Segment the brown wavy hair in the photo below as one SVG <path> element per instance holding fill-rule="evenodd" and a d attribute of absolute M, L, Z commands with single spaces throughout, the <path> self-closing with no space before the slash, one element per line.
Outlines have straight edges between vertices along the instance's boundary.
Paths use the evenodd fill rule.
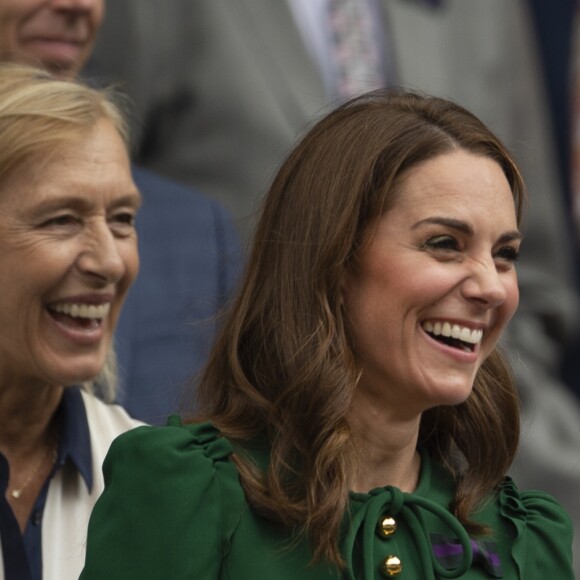
<path fill-rule="evenodd" d="M 472 114 L 451 101 L 404 91 L 377 91 L 349 101 L 316 124 L 283 163 L 264 202 L 246 272 L 238 296 L 229 309 L 197 391 L 199 414 L 196 419 L 210 419 L 238 448 L 235 460 L 248 501 L 260 513 L 308 536 L 315 558 L 343 564 L 337 541 L 357 458 L 347 417 L 361 371 L 353 351 L 341 303 L 341 280 L 352 266 L 369 231 L 396 201 L 400 179 L 410 169 L 439 155 L 459 149 L 490 158 L 501 166 L 513 193 L 519 224 L 525 192 L 520 174 L 504 145 Z M 423 414 L 418 442 L 452 470 L 458 484 L 452 510 L 471 532 L 485 531 L 470 519 L 476 507 L 495 490 L 513 460 L 519 437 L 518 393 L 503 358 L 496 350 L 486 359 L 477 374 L 471 396 L 461 405 L 431 409 Z M 272 457 L 266 473 L 260 470 L 244 452 L 255 438 L 266 440 Z"/>

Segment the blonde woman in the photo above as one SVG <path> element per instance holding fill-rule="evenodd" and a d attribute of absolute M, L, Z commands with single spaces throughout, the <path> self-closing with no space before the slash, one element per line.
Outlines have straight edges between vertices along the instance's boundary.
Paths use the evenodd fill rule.
<path fill-rule="evenodd" d="M 87 523 L 90 511 L 103 486 L 101 464 L 110 444 L 116 436 L 138 424 L 119 407 L 105 402 L 113 399 L 116 384 L 111 352 L 114 329 L 125 297 L 137 273 L 139 263 L 134 222 L 141 200 L 130 173 L 125 122 L 110 95 L 73 82 L 58 80 L 42 70 L 15 65 L 0 65 L 0 274 L 2 278 L 0 309 L 0 536 L 2 551 L 0 578 L 7 580 L 70 580 L 78 578 L 83 563 Z"/>

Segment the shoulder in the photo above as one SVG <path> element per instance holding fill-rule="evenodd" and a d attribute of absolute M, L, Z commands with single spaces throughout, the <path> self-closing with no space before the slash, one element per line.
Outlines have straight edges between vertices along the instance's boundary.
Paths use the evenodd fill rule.
<path fill-rule="evenodd" d="M 546 578 L 573 579 L 572 560 L 572 526 L 570 518 L 556 499 L 547 493 L 540 491 L 520 491 L 511 478 L 505 477 L 497 491 L 474 515 L 474 519 L 490 528 L 493 535 L 481 537 L 482 545 L 491 546 L 493 551 L 497 553 L 506 577 L 523 578 L 527 580 L 537 580 Z M 450 474 L 439 463 L 433 462 L 432 467 L 433 471 L 430 491 L 440 505 L 448 505 L 456 492 L 456 485 Z"/>
<path fill-rule="evenodd" d="M 173 418 L 167 427 L 139 427 L 120 436 L 115 440 L 104 463 L 105 488 L 92 513 L 89 527 L 86 566 L 83 578 L 107 578 L 111 580 L 131 578 L 218 578 L 222 557 L 227 549 L 229 539 L 236 530 L 246 505 L 235 467 L 229 459 L 233 448 L 210 423 L 183 425 Z"/>
<path fill-rule="evenodd" d="M 115 440 L 111 448 L 111 453 L 115 455 L 121 454 L 127 456 L 145 454 L 153 461 L 159 460 L 180 461 L 184 459 L 188 461 L 193 457 L 199 456 L 200 461 L 207 461 L 211 463 L 218 461 L 227 461 L 232 452 L 232 447 L 229 441 L 221 436 L 219 430 L 210 423 L 182 424 L 180 418 L 176 416 L 170 417 L 166 426 L 149 426 L 143 425 L 139 428 L 126 432 Z"/>
<path fill-rule="evenodd" d="M 510 477 L 506 477 L 500 486 L 498 499 L 499 509 L 502 516 L 512 522 L 521 532 L 526 528 L 540 528 L 548 533 L 556 533 L 564 540 L 572 535 L 572 528 L 571 519 L 558 501 L 551 495 L 545 492 L 536 490 L 521 492 Z"/>
<path fill-rule="evenodd" d="M 201 497 L 208 488 L 214 486 L 239 487 L 237 471 L 231 461 L 232 447 L 229 441 L 221 436 L 219 431 L 210 423 L 182 425 L 178 417 L 171 417 L 167 426 L 162 427 L 144 426 L 128 431 L 117 438 L 111 446 L 104 467 L 105 477 L 124 474 L 135 480 L 142 476 L 156 481 L 156 485 L 172 489 L 176 492 L 183 488 L 183 492 L 192 499 L 191 492 L 196 490 L 196 495 Z"/>
<path fill-rule="evenodd" d="M 511 478 L 506 477 L 500 487 L 495 506 L 490 506 L 499 518 L 499 532 L 512 538 L 511 555 L 521 574 L 524 578 L 573 578 L 572 565 L 572 542 L 573 532 L 571 519 L 557 500 L 549 494 L 541 491 L 520 491 Z"/>
<path fill-rule="evenodd" d="M 144 423 L 131 417 L 119 404 L 107 404 L 88 392 L 80 390 L 86 413 L 88 425 L 92 440 L 104 441 L 108 446 L 115 437 L 136 427 L 144 425 Z"/>
<path fill-rule="evenodd" d="M 113 442 L 103 465 L 105 484 L 104 501 L 114 503 L 132 497 L 133 507 L 137 512 L 134 518 L 142 518 L 145 510 L 157 521 L 183 521 L 183 525 L 192 528 L 192 533 L 203 536 L 203 526 L 187 523 L 194 514 L 207 523 L 219 520 L 222 532 L 226 534 L 237 525 L 238 517 L 245 505 L 244 495 L 236 467 L 230 459 L 233 450 L 230 442 L 210 423 L 182 425 L 178 417 L 172 416 L 165 427 L 144 426 L 138 427 L 121 435 Z"/>

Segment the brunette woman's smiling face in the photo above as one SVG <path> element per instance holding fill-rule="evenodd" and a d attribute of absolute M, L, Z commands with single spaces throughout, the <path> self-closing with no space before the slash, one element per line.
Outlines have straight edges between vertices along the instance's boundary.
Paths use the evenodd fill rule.
<path fill-rule="evenodd" d="M 518 290 L 515 266 L 520 240 L 512 191 L 500 166 L 494 160 L 456 149 L 411 168 L 401 181 L 393 207 L 381 217 L 369 240 L 360 251 L 355 269 L 347 275 L 343 288 L 345 307 L 355 354 L 362 368 L 359 393 L 376 402 L 414 415 L 436 405 L 461 403 L 470 395 L 477 370 L 496 345 L 518 304 Z"/>

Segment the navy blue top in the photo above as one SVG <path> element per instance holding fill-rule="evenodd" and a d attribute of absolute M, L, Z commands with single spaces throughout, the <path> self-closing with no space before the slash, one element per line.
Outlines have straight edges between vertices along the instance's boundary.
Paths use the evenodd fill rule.
<path fill-rule="evenodd" d="M 52 471 L 41 490 L 36 500 L 24 533 L 21 533 L 16 519 L 5 497 L 9 479 L 9 467 L 6 459 L 0 452 L 0 533 L 4 566 L 4 580 L 42 580 L 42 519 L 48 493 L 50 479 L 67 463 L 79 472 L 90 492 L 93 484 L 92 457 L 88 423 L 84 403 L 78 386 L 65 389 L 58 411 L 60 429 L 56 461 Z"/>

